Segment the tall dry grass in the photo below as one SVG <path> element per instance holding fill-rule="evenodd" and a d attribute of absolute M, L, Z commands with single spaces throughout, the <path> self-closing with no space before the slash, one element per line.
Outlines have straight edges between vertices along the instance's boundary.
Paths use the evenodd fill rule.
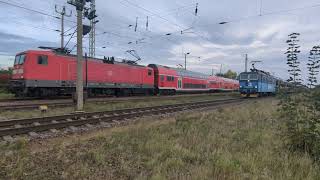
<path fill-rule="evenodd" d="M 183 115 L 168 117 L 170 120 L 159 123 L 156 118 L 148 118 L 136 124 L 126 127 L 119 128 L 115 131 L 108 133 L 109 129 L 92 135 L 89 139 L 74 138 L 67 143 L 63 141 L 51 145 L 49 149 L 41 151 L 33 152 L 28 143 L 22 141 L 12 144 L 2 145 L 0 153 L 0 177 L 4 179 L 140 179 L 266 179 L 320 179 L 319 167 L 305 154 L 293 154 L 286 149 L 280 135 L 281 122 L 277 118 L 277 103 L 273 100 L 264 100 L 246 105 L 230 107 L 209 112 L 188 113 Z"/>

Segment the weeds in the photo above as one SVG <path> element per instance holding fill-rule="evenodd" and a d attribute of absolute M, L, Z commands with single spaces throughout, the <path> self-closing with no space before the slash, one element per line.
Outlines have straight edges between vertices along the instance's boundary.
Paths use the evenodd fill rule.
<path fill-rule="evenodd" d="M 308 155 L 312 156 L 315 161 L 320 161 L 320 107 L 319 109 L 320 101 L 319 97 L 320 91 L 318 90 L 310 90 L 304 93 L 292 96 L 285 96 L 282 98 L 281 107 L 279 110 L 280 114 L 280 119 L 284 121 L 283 133 L 283 137 L 285 138 L 287 145 L 291 151 L 296 151 L 308 154 Z"/>
<path fill-rule="evenodd" d="M 277 117 L 276 102 L 269 100 L 253 103 L 253 104 L 234 107 L 212 112 L 191 113 L 174 117 L 175 121 L 171 121 L 159 123 L 153 118 L 147 118 L 138 124 L 123 128 L 109 134 L 101 132 L 88 139 L 73 139 L 71 144 L 56 143 L 48 150 L 34 153 L 27 145 L 2 145 L 0 156 L 0 178 L 5 179 L 320 179 L 319 169 L 307 155 L 288 151 L 279 134 L 279 130 L 282 126 L 281 122 L 273 119 Z"/>

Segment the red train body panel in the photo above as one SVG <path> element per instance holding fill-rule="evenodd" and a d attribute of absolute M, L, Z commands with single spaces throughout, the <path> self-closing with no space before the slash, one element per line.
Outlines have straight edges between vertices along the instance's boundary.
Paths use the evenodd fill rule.
<path fill-rule="evenodd" d="M 185 70 L 152 64 L 147 67 L 134 64 L 123 63 L 102 59 L 90 59 L 83 61 L 83 76 L 85 87 L 90 94 L 126 95 L 129 94 L 170 94 L 190 92 L 204 92 L 227 91 L 231 91 L 240 89 L 238 81 L 212 76 Z M 76 80 L 76 57 L 71 55 L 62 54 L 51 50 L 35 50 L 21 53 L 16 56 L 15 64 L 13 70 L 11 85 L 11 91 L 18 95 L 29 96 L 47 96 L 74 93 Z"/>

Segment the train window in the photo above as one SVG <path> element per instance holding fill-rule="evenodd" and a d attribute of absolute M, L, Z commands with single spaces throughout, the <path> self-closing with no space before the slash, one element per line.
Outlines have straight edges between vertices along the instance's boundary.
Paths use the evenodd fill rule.
<path fill-rule="evenodd" d="M 24 64 L 26 56 L 27 55 L 21 55 L 20 57 L 19 64 Z"/>
<path fill-rule="evenodd" d="M 186 83 L 185 85 L 184 83 L 184 88 L 189 89 L 187 88 L 192 89 L 205 89 L 207 86 L 204 84 L 192 84 Z"/>
<path fill-rule="evenodd" d="M 252 80 L 258 80 L 258 75 L 256 74 L 250 74 L 249 79 Z"/>
<path fill-rule="evenodd" d="M 47 56 L 42 55 L 38 56 L 38 64 L 43 65 L 48 65 L 48 56 Z"/>
<path fill-rule="evenodd" d="M 172 76 L 167 76 L 167 81 L 172 81 L 173 82 L 174 81 L 174 77 Z"/>
<path fill-rule="evenodd" d="M 148 76 L 152 76 L 152 70 L 148 70 Z"/>
<path fill-rule="evenodd" d="M 162 74 L 160 77 L 161 81 L 164 81 L 164 76 Z"/>
<path fill-rule="evenodd" d="M 17 65 L 19 63 L 20 57 L 21 56 L 16 56 L 15 59 L 14 65 Z"/>
<path fill-rule="evenodd" d="M 248 78 L 248 74 L 241 74 L 240 76 L 240 80 L 247 80 Z"/>
<path fill-rule="evenodd" d="M 19 65 L 18 64 L 20 65 L 24 64 L 25 59 L 26 55 L 19 55 L 15 57 L 15 65 Z"/>

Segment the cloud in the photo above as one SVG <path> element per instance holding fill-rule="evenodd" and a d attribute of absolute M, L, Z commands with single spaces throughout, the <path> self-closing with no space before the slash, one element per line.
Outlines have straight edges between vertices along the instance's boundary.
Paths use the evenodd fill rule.
<path fill-rule="evenodd" d="M 219 64 L 223 64 L 223 70 L 231 69 L 240 72 L 244 70 L 244 54 L 249 54 L 250 60 L 263 60 L 262 64 L 256 65 L 262 69 L 271 71 L 285 79 L 288 75 L 285 55 L 287 35 L 292 32 L 300 32 L 301 58 L 304 75 L 306 78 L 306 71 L 305 66 L 308 52 L 313 46 L 318 44 L 320 25 L 315 21 L 319 17 L 317 8 L 310 8 L 289 12 L 259 16 L 260 10 L 260 1 L 250 0 L 235 1 L 231 0 L 220 1 L 204 0 L 198 0 L 199 6 L 198 16 L 194 16 L 195 1 L 171 0 L 154 1 L 142 0 L 128 0 L 133 3 L 122 1 L 97 1 L 97 12 L 100 21 L 97 25 L 97 50 L 97 56 L 114 56 L 124 58 L 134 58 L 124 51 L 135 49 L 142 58 L 141 64 L 154 63 L 175 66 L 179 64 L 184 64 L 184 53 L 191 52 L 187 59 L 189 69 L 196 71 L 211 74 L 212 68 L 218 70 Z M 7 55 L 13 55 L 21 51 L 37 48 L 39 46 L 59 46 L 59 33 L 53 30 L 60 28 L 60 20 L 1 4 L 0 11 L 0 19 L 0 53 Z M 301 1 L 296 0 L 286 1 L 269 0 L 263 1 L 262 12 L 264 14 L 271 12 L 308 6 L 318 3 L 317 0 Z M 67 4 L 65 0 L 44 1 L 36 0 L 30 0 L 20 1 L 15 0 L 11 2 L 55 16 L 54 8 L 55 4 L 66 5 L 68 10 L 76 11 L 74 7 Z M 67 29 L 75 26 L 75 13 L 72 17 L 67 19 L 65 25 Z M 130 25 L 135 25 L 136 16 L 139 18 L 136 33 Z M 88 38 L 84 38 L 85 51 L 88 51 Z M 73 38 L 68 48 L 72 48 L 77 40 Z M 149 27 L 146 31 L 146 20 L 149 16 Z M 179 33 L 184 30 L 189 28 L 191 33 Z M 223 20 L 230 23 L 223 25 L 219 25 Z M 144 37 L 143 43 L 134 43 Z M 1 62 L 7 59 L 2 57 Z M 102 35 L 103 31 L 108 33 Z M 170 37 L 165 35 L 171 33 Z M 85 19 L 84 23 L 89 24 Z"/>

